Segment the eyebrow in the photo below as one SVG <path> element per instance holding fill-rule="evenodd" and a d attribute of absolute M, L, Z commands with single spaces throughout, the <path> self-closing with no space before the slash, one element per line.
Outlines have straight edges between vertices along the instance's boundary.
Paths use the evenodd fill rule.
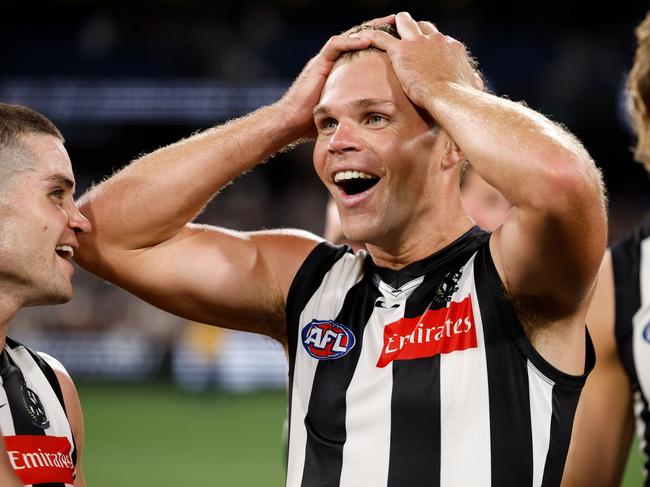
<path fill-rule="evenodd" d="M 351 104 L 352 106 L 361 109 L 367 109 L 374 108 L 382 106 L 389 106 L 393 107 L 396 105 L 393 101 L 382 99 L 362 99 L 353 101 Z M 318 115 L 323 114 L 329 113 L 328 107 L 322 104 L 316 106 L 313 112 L 314 117 Z"/>
<path fill-rule="evenodd" d="M 74 181 L 65 176 L 58 174 L 47 177 L 45 180 L 52 183 L 57 184 L 64 186 L 68 190 L 73 189 L 75 185 Z"/>

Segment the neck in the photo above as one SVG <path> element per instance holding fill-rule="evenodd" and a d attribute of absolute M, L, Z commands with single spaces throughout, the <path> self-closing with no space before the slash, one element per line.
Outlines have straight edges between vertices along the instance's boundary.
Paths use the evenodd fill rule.
<path fill-rule="evenodd" d="M 419 225 L 403 230 L 400 235 L 401 238 L 390 245 L 381 245 L 367 244 L 367 248 L 376 266 L 398 270 L 412 263 L 423 259 L 446 247 L 468 231 L 475 224 L 460 206 L 454 211 L 449 211 L 449 208 L 444 208 L 445 212 L 436 218 L 418 218 Z"/>
<path fill-rule="evenodd" d="M 4 294 L 0 294 L 0 353 L 4 348 L 10 321 L 16 314 L 21 309 L 22 305 L 14 298 L 3 293 Z"/>

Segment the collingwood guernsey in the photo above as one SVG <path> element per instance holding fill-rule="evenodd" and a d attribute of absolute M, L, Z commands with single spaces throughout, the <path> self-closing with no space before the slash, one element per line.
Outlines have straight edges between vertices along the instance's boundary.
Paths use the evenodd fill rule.
<path fill-rule="evenodd" d="M 5 347 L 0 356 L 0 428 L 5 441 L 8 458 L 15 472 L 26 486 L 73 487 L 76 470 L 76 450 L 74 440 L 65 410 L 62 392 L 54 371 L 48 362 L 56 360 L 46 355 L 36 353 L 7 337 Z"/>
<path fill-rule="evenodd" d="M 637 434 L 646 477 L 644 485 L 650 486 L 650 403 L 650 220 L 644 220 L 632 233 L 612 247 L 611 252 L 615 291 L 615 337 L 621 361 L 631 381 Z"/>
<path fill-rule="evenodd" d="M 554 368 L 538 354 L 528 340 L 506 295 L 489 253 L 489 234 L 475 227 L 453 243 L 433 255 L 397 271 L 375 267 L 369 255 L 322 243 L 309 255 L 294 279 L 287 300 L 290 394 L 288 487 L 395 487 L 452 486 L 493 487 L 559 486 L 562 474 L 576 406 L 586 376 L 570 376 Z M 593 347 L 588 339 L 586 371 L 594 365 Z"/>

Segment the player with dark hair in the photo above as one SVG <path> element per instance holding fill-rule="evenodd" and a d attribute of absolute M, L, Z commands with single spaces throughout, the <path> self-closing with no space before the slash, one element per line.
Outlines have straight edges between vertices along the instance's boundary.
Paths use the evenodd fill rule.
<path fill-rule="evenodd" d="M 0 429 L 4 437 L 7 457 L 14 470 L 25 485 L 71 486 L 83 487 L 85 483 L 80 461 L 83 444 L 83 418 L 78 396 L 73 381 L 60 363 L 48 355 L 35 352 L 6 336 L 10 321 L 22 307 L 68 302 L 72 295 L 72 258 L 78 247 L 77 234 L 90 231 L 90 224 L 79 212 L 73 199 L 74 179 L 69 158 L 59 131 L 45 116 L 25 107 L 0 103 L 0 285 L 3 291 L 0 306 Z"/>

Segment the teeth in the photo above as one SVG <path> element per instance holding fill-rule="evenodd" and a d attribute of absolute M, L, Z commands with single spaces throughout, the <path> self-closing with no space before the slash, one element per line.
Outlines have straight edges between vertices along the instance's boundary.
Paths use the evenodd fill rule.
<path fill-rule="evenodd" d="M 59 253 L 63 253 L 65 258 L 70 259 L 74 256 L 74 250 L 71 246 L 67 245 L 59 245 L 54 249 Z"/>
<path fill-rule="evenodd" d="M 334 176 L 334 182 L 338 183 L 339 182 L 354 179 L 377 179 L 377 177 L 360 171 L 339 171 Z"/>

